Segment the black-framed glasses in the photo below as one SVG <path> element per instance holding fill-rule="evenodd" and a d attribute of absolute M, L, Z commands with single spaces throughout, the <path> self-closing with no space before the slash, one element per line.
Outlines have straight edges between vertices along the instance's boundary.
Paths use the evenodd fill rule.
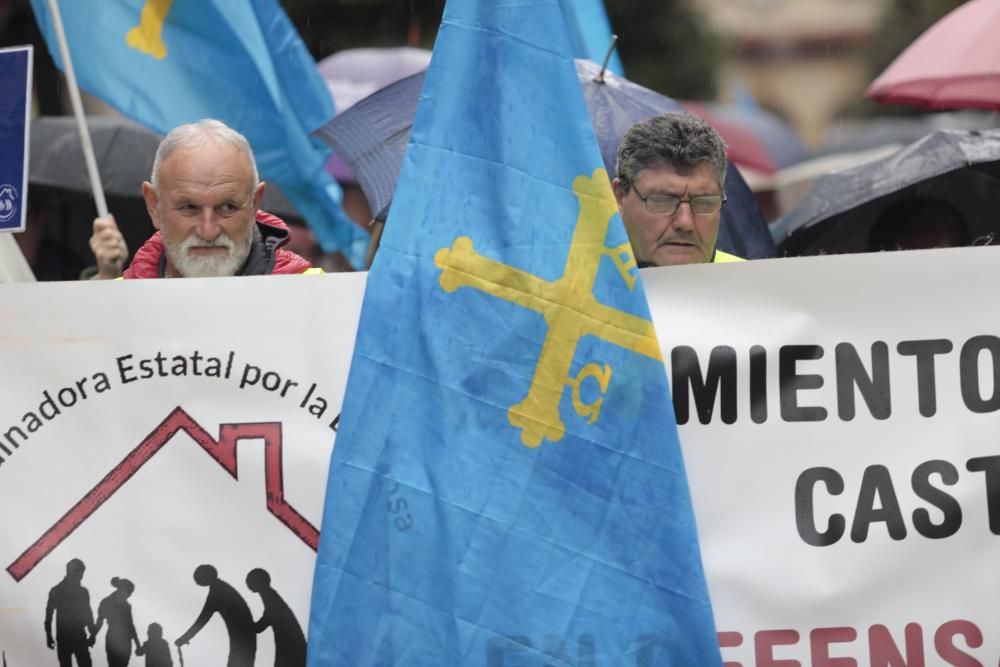
<path fill-rule="evenodd" d="M 700 195 L 685 199 L 669 194 L 656 194 L 646 197 L 642 196 L 632 183 L 632 188 L 638 198 L 643 201 L 645 207 L 648 212 L 655 215 L 674 215 L 678 210 L 681 203 L 688 203 L 693 214 L 704 216 L 712 215 L 720 211 L 722 206 L 726 201 L 725 193 L 718 195 Z"/>

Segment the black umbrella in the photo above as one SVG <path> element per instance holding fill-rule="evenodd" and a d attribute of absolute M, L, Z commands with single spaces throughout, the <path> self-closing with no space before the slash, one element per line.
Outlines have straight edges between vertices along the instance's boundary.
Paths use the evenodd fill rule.
<path fill-rule="evenodd" d="M 29 174 L 29 209 L 34 212 L 28 231 L 40 237 L 40 246 L 33 265 L 40 280 L 77 279 L 81 270 L 95 262 L 89 247 L 93 219 L 97 214 L 84 160 L 77 124 L 72 116 L 37 117 L 31 124 Z M 154 232 L 141 197 L 141 182 L 149 178 L 155 152 L 160 140 L 158 135 L 124 118 L 117 116 L 90 116 L 87 122 L 109 210 L 115 217 L 132 253 Z"/>
<path fill-rule="evenodd" d="M 809 192 L 794 210 L 775 223 L 773 230 L 781 252 L 786 255 L 862 252 L 878 249 L 876 224 L 893 211 L 906 209 L 916 225 L 921 209 L 907 206 L 905 202 L 921 202 L 941 216 L 941 227 L 947 224 L 939 211 L 947 211 L 964 226 L 963 235 L 968 241 L 989 240 L 1000 231 L 996 211 L 1000 204 L 1000 129 L 986 130 L 942 130 L 931 133 L 890 155 L 852 168 L 819 176 Z"/>
<path fill-rule="evenodd" d="M 90 116 L 87 122 L 104 191 L 109 196 L 134 196 L 141 191 L 141 182 L 149 177 L 153 158 L 160 139 L 158 135 L 126 119 L 116 116 Z M 29 184 L 87 194 L 91 192 L 76 121 L 72 116 L 52 116 L 36 118 L 31 124 L 30 147 Z"/>
<path fill-rule="evenodd" d="M 424 80 L 423 71 L 382 88 L 333 118 L 315 133 L 349 164 L 367 198 L 376 219 L 385 221 L 399 174 Z M 679 102 L 609 73 L 604 73 L 604 82 L 596 80 L 601 68 L 590 61 L 576 60 L 577 72 L 608 174 L 615 174 L 617 147 L 624 133 L 635 123 L 663 112 L 684 110 Z M 736 167 L 730 162 L 725 187 L 728 202 L 723 209 L 718 240 L 719 249 L 747 258 L 771 257 L 775 255 L 774 243 L 750 189 Z"/>

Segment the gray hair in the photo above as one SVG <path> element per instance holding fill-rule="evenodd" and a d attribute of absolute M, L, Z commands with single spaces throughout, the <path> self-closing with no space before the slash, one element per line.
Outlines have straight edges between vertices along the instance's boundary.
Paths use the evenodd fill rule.
<path fill-rule="evenodd" d="M 622 139 L 617 152 L 617 176 L 625 190 L 629 190 L 640 172 L 644 169 L 660 166 L 668 166 L 683 172 L 695 169 L 699 164 L 708 163 L 715 174 L 721 188 L 724 184 L 727 166 L 726 146 L 720 135 L 707 123 L 699 117 L 687 112 L 668 112 L 637 123 L 630 128 Z"/>
<path fill-rule="evenodd" d="M 150 179 L 154 190 L 159 194 L 159 176 L 163 161 L 177 149 L 204 145 L 213 141 L 228 143 L 246 155 L 252 171 L 254 188 L 259 184 L 259 174 L 251 147 L 247 139 L 240 133 L 220 121 L 213 119 L 203 119 L 196 122 L 180 125 L 171 130 L 160 143 L 155 155 Z"/>

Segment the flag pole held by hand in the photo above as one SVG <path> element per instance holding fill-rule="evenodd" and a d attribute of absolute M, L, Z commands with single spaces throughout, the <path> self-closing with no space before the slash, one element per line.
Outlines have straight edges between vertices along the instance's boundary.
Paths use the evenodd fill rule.
<path fill-rule="evenodd" d="M 79 91 L 65 34 L 57 0 L 47 0 L 52 15 L 54 31 L 57 39 L 64 67 L 72 108 L 77 121 L 82 144 L 84 157 L 92 189 L 97 211 L 99 217 L 107 217 L 108 210 L 103 189 L 98 171 L 94 152 L 85 118 Z"/>

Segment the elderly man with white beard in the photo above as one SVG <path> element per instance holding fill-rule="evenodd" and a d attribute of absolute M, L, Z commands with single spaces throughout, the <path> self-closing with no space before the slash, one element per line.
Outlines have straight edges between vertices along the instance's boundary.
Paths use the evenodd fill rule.
<path fill-rule="evenodd" d="M 250 145 L 242 135 L 218 120 L 207 119 L 174 128 L 160 143 L 153 164 L 151 181 L 143 182 L 142 191 L 148 213 L 157 232 L 141 246 L 123 274 L 123 278 L 206 277 L 321 272 L 302 257 L 281 247 L 289 240 L 289 230 L 282 220 L 258 209 L 265 187 L 260 181 Z M 98 218 L 94 224 L 94 239 L 103 240 L 103 247 L 115 248 L 121 236 L 112 218 Z M 95 250 L 100 270 L 102 256 Z"/>

